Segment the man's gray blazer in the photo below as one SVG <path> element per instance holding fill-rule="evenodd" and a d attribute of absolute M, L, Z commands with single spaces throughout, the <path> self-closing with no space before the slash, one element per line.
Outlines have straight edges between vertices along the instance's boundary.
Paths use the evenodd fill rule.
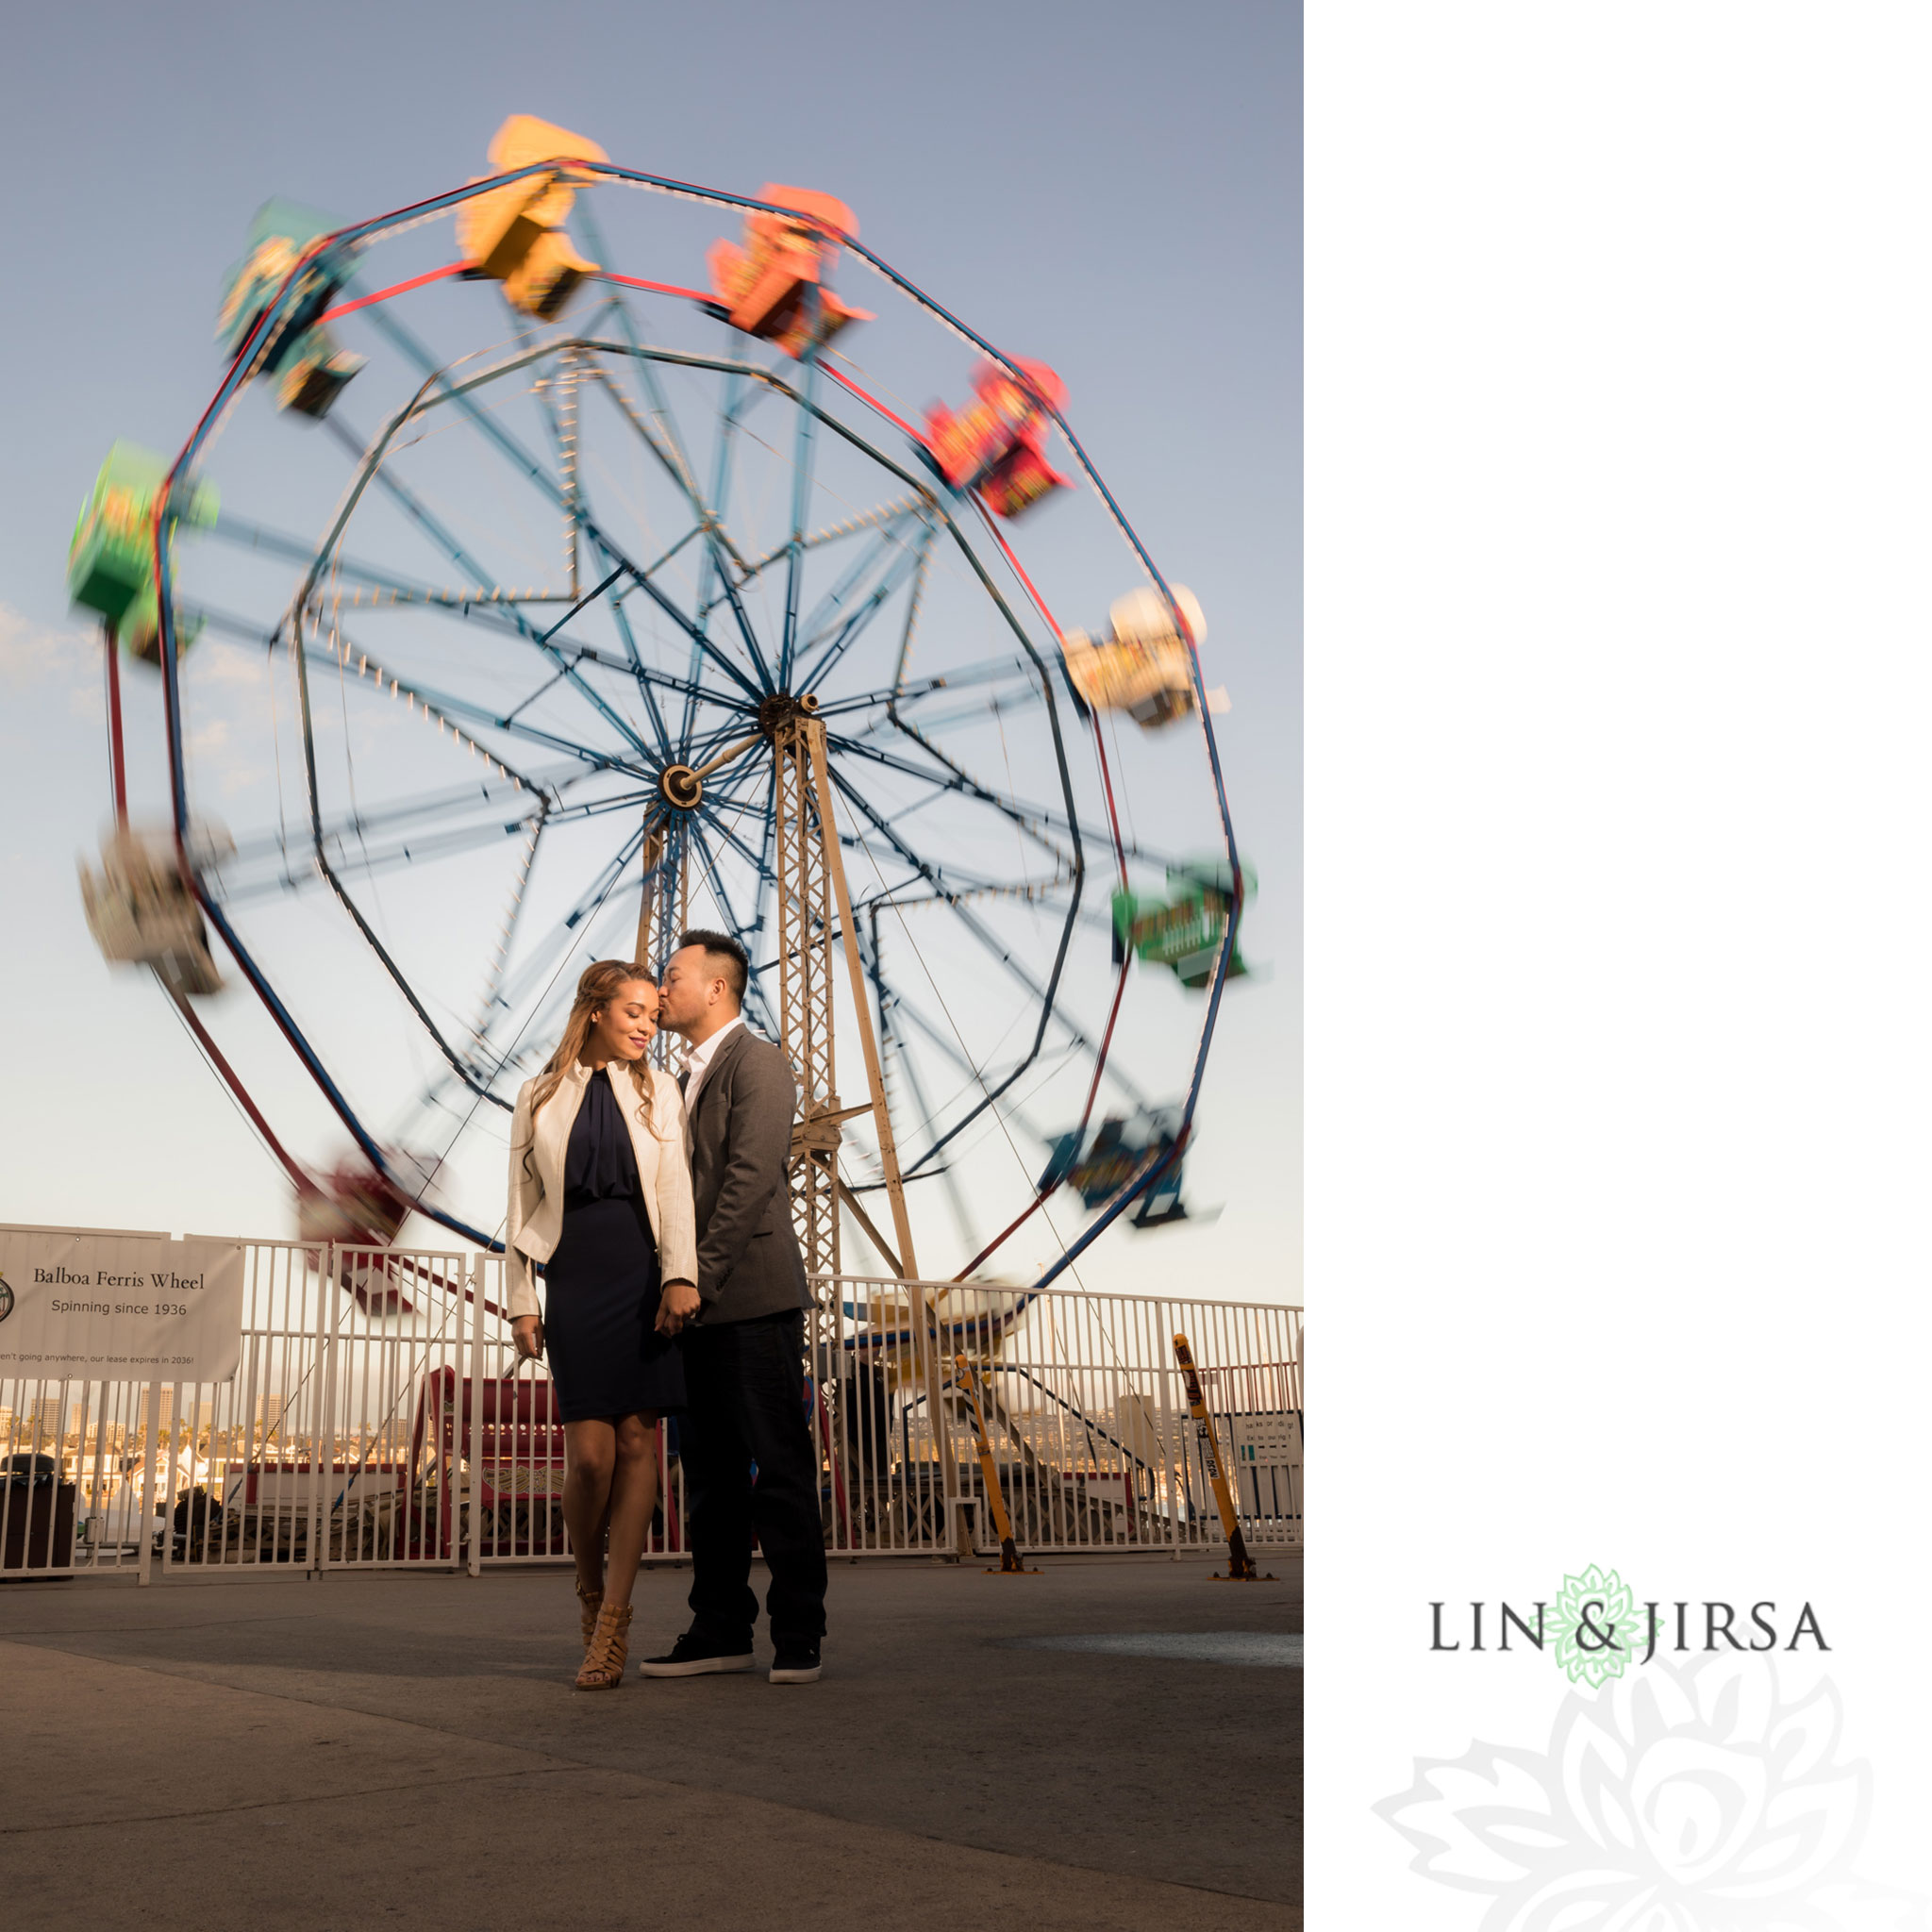
<path fill-rule="evenodd" d="M 701 1321 L 708 1328 L 812 1304 L 793 1226 L 787 1175 L 797 1091 L 783 1048 L 740 1026 L 720 1043 L 700 1086 L 693 1115 L 688 1121 L 697 1235 L 697 1287 L 704 1305 Z"/>

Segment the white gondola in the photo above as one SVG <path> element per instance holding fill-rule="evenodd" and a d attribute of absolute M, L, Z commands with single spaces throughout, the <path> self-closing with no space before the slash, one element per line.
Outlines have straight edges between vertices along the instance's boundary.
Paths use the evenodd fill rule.
<path fill-rule="evenodd" d="M 1150 588 L 1141 588 L 1113 602 L 1109 609 L 1110 632 L 1097 640 L 1077 629 L 1065 634 L 1061 650 L 1069 683 L 1086 710 L 1124 710 L 1144 728 L 1157 728 L 1192 713 L 1195 704 L 1189 640 L 1179 633 L 1166 600 Z M 1187 588 L 1176 585 L 1173 593 L 1196 648 L 1206 636 L 1206 625 L 1199 603 Z"/>
<path fill-rule="evenodd" d="M 80 886 L 87 922 L 105 958 L 112 962 L 150 966 L 173 992 L 181 995 L 209 995 L 225 984 L 210 954 L 201 911 L 172 833 L 119 826 L 103 841 L 99 870 L 79 864 Z M 209 858 L 232 846 L 225 834 L 201 833 L 196 838 L 197 855 Z"/>

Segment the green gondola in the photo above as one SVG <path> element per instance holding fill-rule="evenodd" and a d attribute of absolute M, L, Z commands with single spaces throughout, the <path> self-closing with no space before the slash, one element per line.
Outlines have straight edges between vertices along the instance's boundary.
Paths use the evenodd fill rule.
<path fill-rule="evenodd" d="M 124 647 L 136 657 L 158 661 L 159 621 L 153 552 L 154 519 L 168 473 L 165 459 L 130 442 L 117 441 L 110 449 L 76 521 L 68 561 L 68 588 L 73 603 L 96 611 L 116 632 Z M 208 484 L 177 485 L 169 505 L 171 523 L 205 527 L 214 525 L 219 506 L 218 492 Z M 176 651 L 185 650 L 201 628 L 199 619 L 176 614 Z"/>
<path fill-rule="evenodd" d="M 1205 860 L 1168 868 L 1166 898 L 1117 890 L 1111 902 L 1116 962 L 1131 953 L 1146 962 L 1170 967 L 1185 986 L 1200 990 L 1211 982 L 1231 919 L 1238 932 L 1229 958 L 1226 977 L 1240 976 L 1247 972 L 1239 948 L 1239 911 L 1231 870 L 1225 861 Z M 1254 874 L 1246 866 L 1241 868 L 1240 896 L 1242 901 L 1256 890 Z"/>

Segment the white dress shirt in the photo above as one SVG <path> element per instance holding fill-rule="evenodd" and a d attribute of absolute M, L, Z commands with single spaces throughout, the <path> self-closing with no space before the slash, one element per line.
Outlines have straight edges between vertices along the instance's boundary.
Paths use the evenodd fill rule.
<path fill-rule="evenodd" d="M 733 1018 L 698 1046 L 691 1049 L 687 1065 L 687 1078 L 684 1091 L 685 1117 L 690 1118 L 709 1066 L 718 1049 L 733 1031 L 744 1024 L 741 1014 Z"/>

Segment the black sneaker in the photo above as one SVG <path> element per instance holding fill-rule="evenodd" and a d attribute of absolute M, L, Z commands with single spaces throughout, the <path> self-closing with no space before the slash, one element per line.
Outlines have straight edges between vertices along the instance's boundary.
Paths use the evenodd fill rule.
<path fill-rule="evenodd" d="M 769 1682 L 775 1684 L 805 1684 L 816 1682 L 821 1674 L 822 1665 L 818 1647 L 787 1646 L 778 1648 L 769 1674 Z"/>
<path fill-rule="evenodd" d="M 689 1677 L 700 1674 L 749 1672 L 754 1666 L 754 1656 L 748 1641 L 741 1651 L 723 1646 L 689 1631 L 677 1639 L 669 1654 L 641 1659 L 639 1666 L 641 1676 L 660 1678 Z"/>

